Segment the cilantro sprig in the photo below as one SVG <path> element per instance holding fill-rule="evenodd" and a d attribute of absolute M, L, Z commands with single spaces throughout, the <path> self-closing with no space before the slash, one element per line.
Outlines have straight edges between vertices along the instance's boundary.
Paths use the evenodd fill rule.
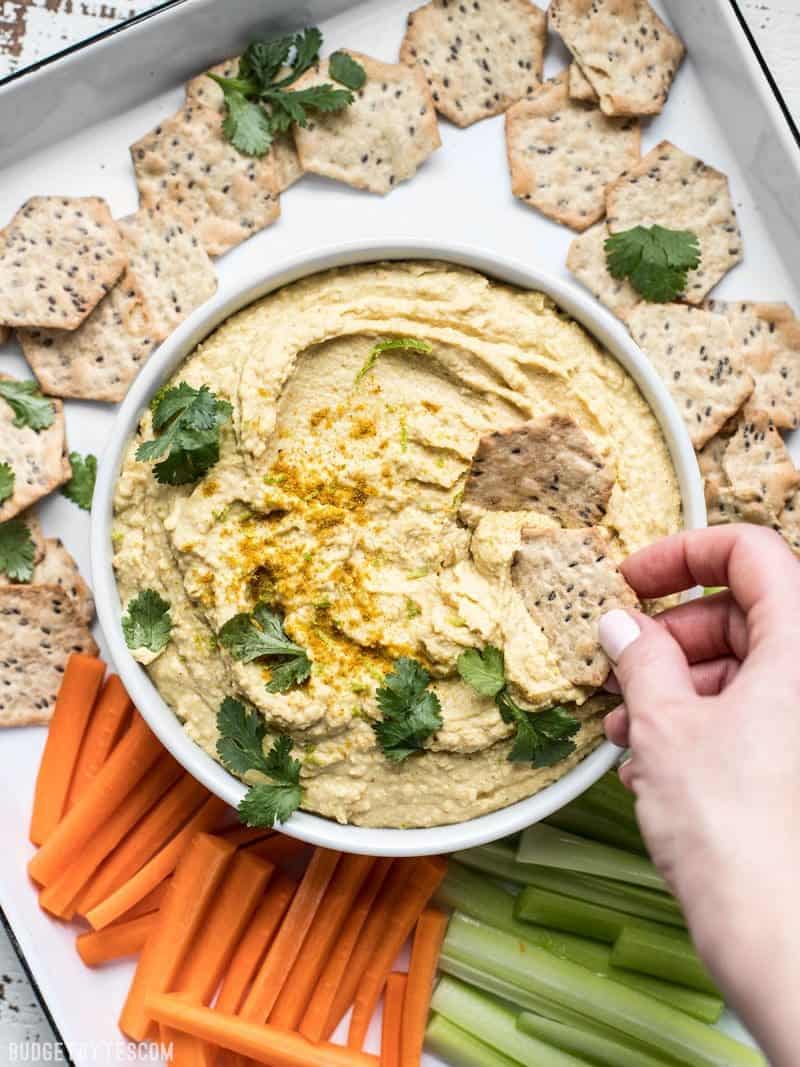
<path fill-rule="evenodd" d="M 0 395 L 11 408 L 14 414 L 13 425 L 18 428 L 30 428 L 37 433 L 52 426 L 55 419 L 55 406 L 52 400 L 43 396 L 36 383 L 30 380 L 0 380 Z"/>
<path fill-rule="evenodd" d="M 222 702 L 217 717 L 218 740 L 217 753 L 225 766 L 240 777 L 252 772 L 267 778 L 267 782 L 258 781 L 250 786 L 238 809 L 240 821 L 250 826 L 273 826 L 277 822 L 285 822 L 302 803 L 302 788 L 300 784 L 300 761 L 291 758 L 292 741 L 289 736 L 279 735 L 274 741 L 268 753 L 264 754 L 264 742 L 267 732 L 265 722 L 256 710 L 235 699 L 228 697 Z"/>
<path fill-rule="evenodd" d="M 151 405 L 156 437 L 139 445 L 135 459 L 142 461 L 161 460 L 153 467 L 156 480 L 162 484 L 179 485 L 196 481 L 219 460 L 220 429 L 231 417 L 233 407 L 226 401 L 220 399 L 204 385 L 196 389 L 183 382 L 177 386 L 163 390 L 156 394 Z"/>
<path fill-rule="evenodd" d="M 305 128 L 314 112 L 336 112 L 354 103 L 353 91 L 361 88 L 366 78 L 364 68 L 346 53 L 338 52 L 331 56 L 329 63 L 330 77 L 345 87 L 339 89 L 328 83 L 293 90 L 288 88 L 318 61 L 323 36 L 315 26 L 299 32 L 270 40 L 257 40 L 250 43 L 240 60 L 236 77 L 230 78 L 208 73 L 222 90 L 225 115 L 222 125 L 223 135 L 244 155 L 261 156 L 267 152 L 275 136 L 288 130 L 293 123 Z"/>
<path fill-rule="evenodd" d="M 84 457 L 76 452 L 70 452 L 69 457 L 72 473 L 70 480 L 62 487 L 61 493 L 83 510 L 90 511 L 97 472 L 97 460 L 94 455 L 88 454 Z"/>
<path fill-rule="evenodd" d="M 383 686 L 376 691 L 376 699 L 383 716 L 381 721 L 373 723 L 372 727 L 386 757 L 395 762 L 399 762 L 424 748 L 424 742 L 442 726 L 441 706 L 437 695 L 428 689 L 430 677 L 427 671 L 415 660 L 402 656 L 396 661 L 393 671 L 385 676 Z"/>
<path fill-rule="evenodd" d="M 688 271 L 698 267 L 701 259 L 699 239 L 692 231 L 669 229 L 656 224 L 650 227 L 637 226 L 609 237 L 604 244 L 609 272 L 615 278 L 621 280 L 627 278 L 636 290 L 649 302 L 670 302 L 685 290 Z"/>
<path fill-rule="evenodd" d="M 171 636 L 172 622 L 169 602 L 164 599 L 153 589 L 145 589 L 129 601 L 126 614 L 122 617 L 121 624 L 127 647 L 133 650 L 144 649 L 158 655 L 166 646 Z"/>
<path fill-rule="evenodd" d="M 462 679 L 481 695 L 494 698 L 503 721 L 516 726 L 516 736 L 508 758 L 513 762 L 529 763 L 538 768 L 551 766 L 575 751 L 575 745 L 571 738 L 579 731 L 580 723 L 565 708 L 558 706 L 539 712 L 530 712 L 518 705 L 508 692 L 502 651 L 490 645 L 481 650 L 467 649 L 458 657 L 457 668 Z"/>
<path fill-rule="evenodd" d="M 0 572 L 4 573 L 11 582 L 29 583 L 33 577 L 35 553 L 35 544 L 27 525 L 22 519 L 12 519 L 0 525 Z"/>
<path fill-rule="evenodd" d="M 0 504 L 14 495 L 15 473 L 12 467 L 6 462 L 0 462 Z"/>
<path fill-rule="evenodd" d="M 290 640 L 284 631 L 281 617 L 264 603 L 259 603 L 252 613 L 241 613 L 234 616 L 225 623 L 218 634 L 220 643 L 240 662 L 248 663 L 258 659 L 278 657 L 280 662 L 271 667 L 271 677 L 266 687 L 268 692 L 284 692 L 294 685 L 302 683 L 310 676 L 312 663 L 305 650 Z"/>
<path fill-rule="evenodd" d="M 432 348 L 431 344 L 423 339 L 408 337 L 393 337 L 381 339 L 373 345 L 366 359 L 359 370 L 354 380 L 355 386 L 370 372 L 377 362 L 381 354 L 387 351 L 401 349 L 411 350 L 427 354 L 431 354 Z"/>

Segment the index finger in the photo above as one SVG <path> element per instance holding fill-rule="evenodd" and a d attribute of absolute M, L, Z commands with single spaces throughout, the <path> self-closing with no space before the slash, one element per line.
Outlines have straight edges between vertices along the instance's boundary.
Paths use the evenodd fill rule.
<path fill-rule="evenodd" d="M 795 599 L 800 593 L 800 565 L 782 538 L 772 530 L 747 524 L 733 524 L 677 533 L 631 555 L 621 567 L 626 579 L 641 598 L 659 597 L 686 590 L 696 585 L 729 587 L 737 602 L 746 613 L 759 601 L 773 599 L 785 603 L 788 596 Z"/>

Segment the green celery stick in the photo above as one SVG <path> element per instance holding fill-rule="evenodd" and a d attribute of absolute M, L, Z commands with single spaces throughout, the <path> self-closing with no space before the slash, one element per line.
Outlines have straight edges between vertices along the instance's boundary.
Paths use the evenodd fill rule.
<path fill-rule="evenodd" d="M 434 1015 L 428 1025 L 426 1033 L 426 1048 L 449 1063 L 461 1067 L 519 1067 L 519 1062 L 505 1056 L 441 1016 Z"/>
<path fill-rule="evenodd" d="M 527 828 L 522 834 L 516 858 L 518 862 L 547 866 L 600 876 L 645 887 L 666 891 L 666 884 L 652 863 L 643 857 L 571 834 L 540 823 Z"/>
<path fill-rule="evenodd" d="M 594 808 L 590 803 L 579 798 L 545 819 L 545 823 L 560 829 L 647 857 L 647 850 L 638 830 L 603 810 Z"/>
<path fill-rule="evenodd" d="M 703 992 L 716 993 L 716 987 L 702 962 L 693 950 L 688 951 L 680 941 L 655 929 L 625 925 L 614 943 L 611 954 L 611 961 L 617 966 L 628 970 L 651 975 L 681 984 Z"/>
<path fill-rule="evenodd" d="M 670 1067 L 676 1062 L 649 1053 L 622 1040 L 611 1039 L 574 1026 L 567 1026 L 536 1014 L 524 1012 L 517 1017 L 517 1026 L 521 1031 L 574 1055 L 583 1056 L 591 1062 L 616 1067 Z"/>

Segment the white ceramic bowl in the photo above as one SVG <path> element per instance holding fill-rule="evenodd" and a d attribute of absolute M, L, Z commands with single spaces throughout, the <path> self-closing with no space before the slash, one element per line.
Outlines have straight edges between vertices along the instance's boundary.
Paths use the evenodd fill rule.
<path fill-rule="evenodd" d="M 139 711 L 166 748 L 197 780 L 234 807 L 244 795 L 245 787 L 188 737 L 179 721 L 125 645 L 120 626 L 121 607 L 112 566 L 111 528 L 113 495 L 125 449 L 150 398 L 201 340 L 231 315 L 270 292 L 300 278 L 330 268 L 387 259 L 436 259 L 457 263 L 516 286 L 543 291 L 591 333 L 616 358 L 636 382 L 659 420 L 677 473 L 687 529 L 705 525 L 704 495 L 694 453 L 683 422 L 665 387 L 621 323 L 576 286 L 550 277 L 536 268 L 475 248 L 397 240 L 366 242 L 321 250 L 275 264 L 233 296 L 220 293 L 181 325 L 148 361 L 122 404 L 100 465 L 92 511 L 91 548 L 94 591 L 99 619 L 116 668 Z M 535 795 L 497 811 L 460 823 L 425 829 L 366 828 L 340 824 L 320 816 L 298 811 L 282 828 L 286 833 L 314 844 L 351 852 L 385 856 L 436 854 L 468 848 L 509 835 L 549 815 L 583 792 L 615 763 L 620 751 L 607 741 L 559 780 Z"/>

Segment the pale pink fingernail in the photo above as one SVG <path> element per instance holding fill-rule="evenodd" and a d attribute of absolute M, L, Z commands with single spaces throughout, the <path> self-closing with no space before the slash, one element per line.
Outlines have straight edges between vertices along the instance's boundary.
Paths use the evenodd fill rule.
<path fill-rule="evenodd" d="M 599 624 L 599 639 L 602 647 L 606 654 L 613 663 L 617 663 L 625 649 L 637 639 L 641 633 L 639 625 L 628 613 L 621 609 L 615 609 L 608 612 L 601 617 Z"/>

